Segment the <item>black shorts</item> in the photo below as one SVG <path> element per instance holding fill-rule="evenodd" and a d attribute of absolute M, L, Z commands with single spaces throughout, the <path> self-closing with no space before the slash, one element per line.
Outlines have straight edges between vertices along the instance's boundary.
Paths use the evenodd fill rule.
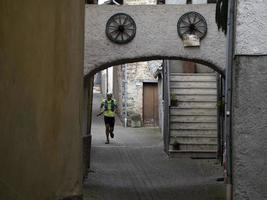
<path fill-rule="evenodd" d="M 104 116 L 104 121 L 106 125 L 107 123 L 110 127 L 114 127 L 115 121 L 115 117 L 110 117 Z"/>

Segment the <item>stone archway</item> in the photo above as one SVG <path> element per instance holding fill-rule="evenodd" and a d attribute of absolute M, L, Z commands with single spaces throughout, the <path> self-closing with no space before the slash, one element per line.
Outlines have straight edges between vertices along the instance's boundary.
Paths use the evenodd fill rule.
<path fill-rule="evenodd" d="M 215 21 L 215 5 L 210 4 L 206 5 L 180 5 L 130 6 L 87 5 L 86 9 L 85 30 L 85 65 L 84 70 L 85 90 L 85 102 L 89 103 L 85 105 L 87 115 L 87 137 L 84 138 L 84 144 L 85 152 L 89 148 L 88 144 L 91 140 L 91 126 L 90 112 L 92 108 L 92 99 L 93 95 L 92 91 L 94 74 L 109 67 L 122 64 L 143 61 L 158 60 L 162 59 L 171 60 L 178 60 L 191 61 L 208 66 L 224 76 L 226 57 L 226 38 L 224 34 L 218 31 Z M 208 28 L 207 34 L 201 42 L 200 47 L 195 47 L 185 48 L 177 32 L 177 23 L 182 14 L 192 11 L 200 13 L 206 20 Z M 126 44 L 117 44 L 110 41 L 106 35 L 105 31 L 107 22 L 110 17 L 117 13 L 125 13 L 129 15 L 134 19 L 137 28 L 135 38 L 130 42 Z M 86 162 L 90 164 L 90 157 L 86 157 Z"/>
<path fill-rule="evenodd" d="M 89 108 L 89 114 L 90 114 L 92 96 L 92 86 L 93 88 L 92 78 L 95 73 L 99 71 L 115 65 L 140 61 L 144 61 L 164 59 L 173 59 L 178 60 L 191 61 L 205 65 L 224 75 L 226 56 L 226 38 L 224 34 L 218 31 L 215 21 L 215 5 L 209 4 L 207 5 L 164 5 L 142 6 L 131 6 L 87 5 L 86 9 L 85 28 L 85 65 L 84 70 L 85 86 L 85 101 L 90 103 L 84 107 Z M 180 17 L 184 14 L 192 11 L 200 13 L 206 19 L 208 30 L 206 36 L 201 42 L 200 47 L 195 47 L 185 48 L 177 32 L 177 23 Z M 117 44 L 110 41 L 106 35 L 105 30 L 108 19 L 116 13 L 125 13 L 131 16 L 134 20 L 136 24 L 136 36 L 132 41 L 126 44 Z M 84 120 L 89 124 L 86 131 L 90 136 L 90 115 L 87 115 L 89 119 Z M 88 113 L 88 108 L 86 112 Z"/>
<path fill-rule="evenodd" d="M 84 75 L 88 75 L 112 65 L 139 61 L 161 59 L 175 59 L 190 60 L 204 64 L 216 69 L 218 72 L 223 72 L 225 68 L 226 46 L 225 48 L 226 40 L 224 34 L 218 31 L 215 21 L 215 5 L 191 5 L 179 6 L 175 5 L 139 6 L 103 6 L 87 5 L 86 10 L 85 37 L 85 60 Z M 201 46 L 192 48 L 184 48 L 182 41 L 178 35 L 177 30 L 177 21 L 184 13 L 194 11 L 200 13 L 207 20 L 208 30 L 206 37 L 201 42 Z M 137 29 L 135 38 L 130 43 L 121 45 L 113 43 L 108 39 L 105 33 L 106 23 L 110 17 L 117 13 L 125 13 L 130 15 L 135 21 Z"/>

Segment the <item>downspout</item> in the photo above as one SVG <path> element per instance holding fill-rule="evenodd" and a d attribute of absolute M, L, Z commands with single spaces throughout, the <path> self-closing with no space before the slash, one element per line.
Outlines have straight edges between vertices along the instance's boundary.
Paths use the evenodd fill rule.
<path fill-rule="evenodd" d="M 108 73 L 108 69 L 106 69 L 106 93 L 107 95 L 109 91 L 108 90 L 108 86 L 109 82 L 108 84 L 109 80 Z"/>
<path fill-rule="evenodd" d="M 125 107 L 124 105 L 125 110 L 124 115 L 125 113 L 124 118 L 124 127 L 127 127 L 128 115 L 127 117 L 128 113 L 128 85 L 127 70 L 128 64 L 125 64 L 124 67 L 124 101 Z"/>
<path fill-rule="evenodd" d="M 163 126 L 164 144 L 164 148 L 165 152 L 169 155 L 170 136 L 169 120 L 170 108 L 170 101 L 169 94 L 170 96 L 169 83 L 169 60 L 164 60 L 163 77 L 163 89 L 164 107 L 164 122 Z"/>
<path fill-rule="evenodd" d="M 228 9 L 227 40 L 228 41 L 227 46 L 227 51 L 226 80 L 226 95 L 225 116 L 225 120 L 226 142 L 226 147 L 227 153 L 226 151 L 227 163 L 227 177 L 228 177 L 226 182 L 227 186 L 227 200 L 232 200 L 233 198 L 233 184 L 232 169 L 233 171 L 232 164 L 232 115 L 233 111 L 232 104 L 232 99 L 233 77 L 233 65 L 234 57 L 235 27 L 235 17 L 236 1 L 234 0 L 229 0 Z"/>

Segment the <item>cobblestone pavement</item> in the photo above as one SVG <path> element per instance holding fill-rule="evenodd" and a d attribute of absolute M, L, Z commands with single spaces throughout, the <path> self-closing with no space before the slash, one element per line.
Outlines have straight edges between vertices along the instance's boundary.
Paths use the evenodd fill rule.
<path fill-rule="evenodd" d="M 222 169 L 220 165 L 216 164 L 216 160 L 193 160 L 189 158 L 169 158 L 163 151 L 162 138 L 158 129 L 152 128 L 125 128 L 120 125 L 117 119 L 115 130 L 115 137 L 109 145 L 104 144 L 105 138 L 103 119 L 94 117 L 92 129 L 93 141 L 91 171 L 84 185 L 84 199 L 87 200 L 221 200 L 225 199 L 225 185 L 221 182 L 216 182 L 216 178 L 222 177 Z M 100 96 L 98 93 L 94 98 L 94 107 L 93 116 L 95 116 L 99 107 Z"/>

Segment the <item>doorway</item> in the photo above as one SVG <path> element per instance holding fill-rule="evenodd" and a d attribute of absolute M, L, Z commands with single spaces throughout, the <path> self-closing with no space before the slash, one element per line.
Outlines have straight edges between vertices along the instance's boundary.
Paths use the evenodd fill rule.
<path fill-rule="evenodd" d="M 159 117 L 159 113 L 158 106 L 159 108 L 158 89 L 158 84 L 156 83 L 145 83 L 144 81 L 143 86 L 143 122 L 144 126 L 158 126 Z"/>

